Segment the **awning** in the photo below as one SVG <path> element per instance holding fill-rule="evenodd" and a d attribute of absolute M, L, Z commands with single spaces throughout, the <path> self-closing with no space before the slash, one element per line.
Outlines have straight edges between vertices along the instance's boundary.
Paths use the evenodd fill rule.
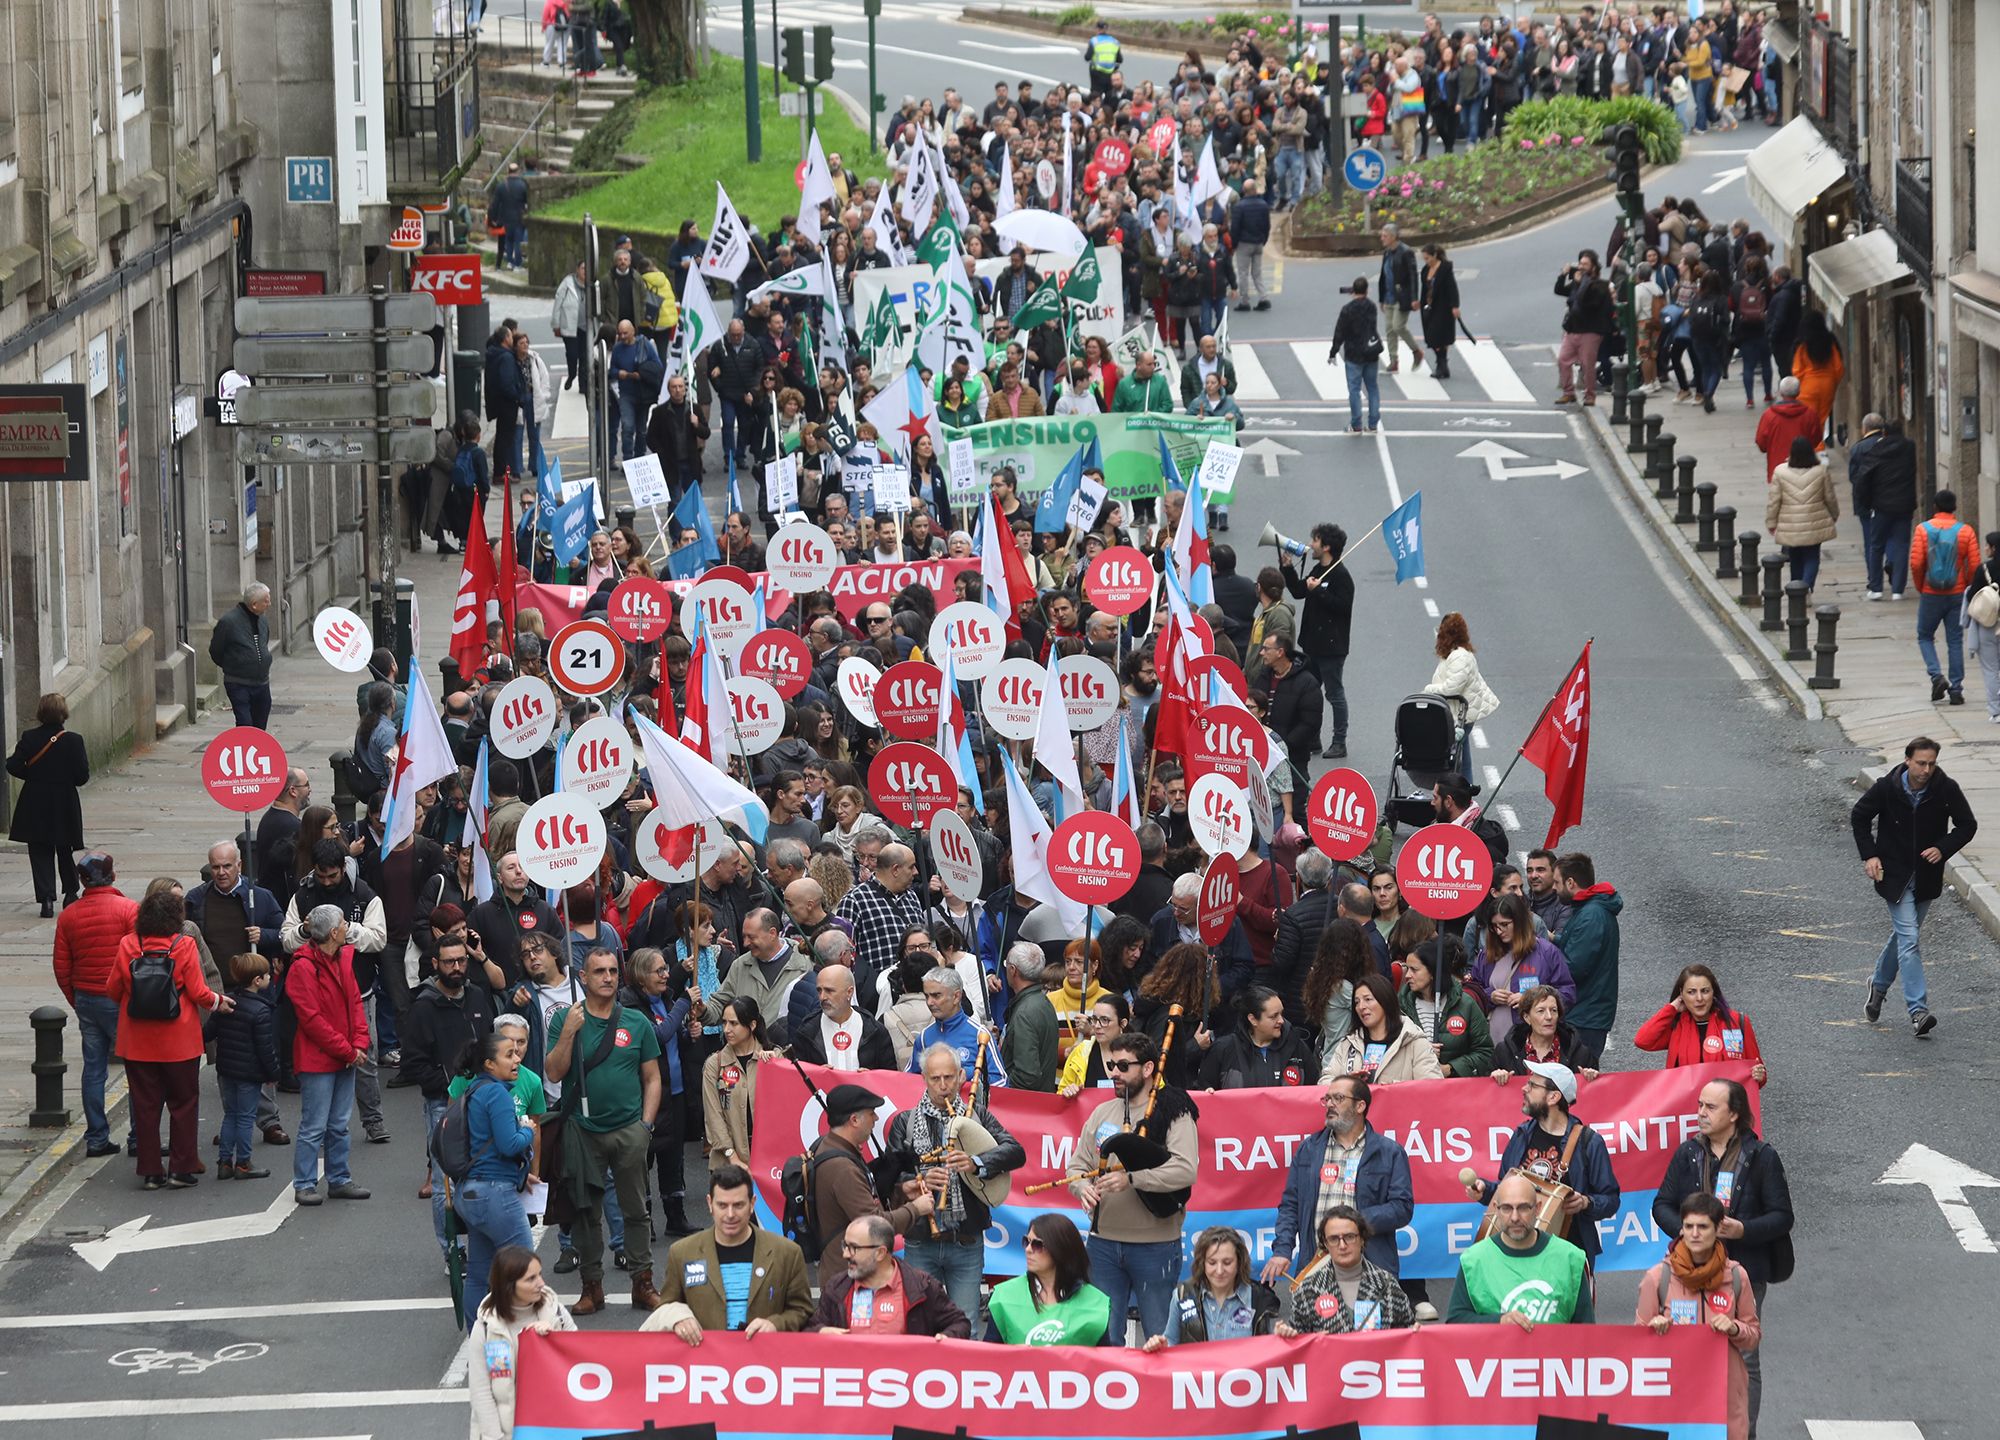
<path fill-rule="evenodd" d="M 1797 61 L 1801 46 L 1799 37 L 1792 27 L 1777 20 L 1766 24 L 1764 32 L 1765 42 L 1784 64 L 1791 64 Z"/>
<path fill-rule="evenodd" d="M 1846 162 L 1807 117 L 1798 115 L 1747 156 L 1745 183 L 1752 201 L 1767 219 L 1789 231 L 1802 211 L 1819 196 L 1846 177 Z"/>
<path fill-rule="evenodd" d="M 1811 289 L 1824 300 L 1832 320 L 1844 321 L 1847 303 L 1868 292 L 1912 276 L 1912 271 L 1900 258 L 1894 237 L 1886 230 L 1876 229 L 1813 253 L 1809 259 Z"/>

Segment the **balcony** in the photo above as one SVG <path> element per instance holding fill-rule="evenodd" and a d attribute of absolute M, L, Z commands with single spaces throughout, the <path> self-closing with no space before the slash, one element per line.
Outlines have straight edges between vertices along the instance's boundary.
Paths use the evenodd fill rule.
<path fill-rule="evenodd" d="M 1932 188 L 1932 163 L 1926 158 L 1904 158 L 1896 163 L 1894 173 L 1894 234 L 1903 259 L 1925 280 L 1930 278 L 1933 255 Z"/>

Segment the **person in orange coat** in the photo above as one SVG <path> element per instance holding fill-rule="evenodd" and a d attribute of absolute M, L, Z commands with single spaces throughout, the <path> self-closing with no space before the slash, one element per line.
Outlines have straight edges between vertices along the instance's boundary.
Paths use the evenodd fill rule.
<path fill-rule="evenodd" d="M 1821 312 L 1807 309 L 1801 317 L 1798 347 L 1793 356 L 1792 376 L 1800 382 L 1799 399 L 1818 415 L 1822 433 L 1831 415 L 1837 391 L 1844 378 L 1844 358 L 1839 343 Z M 1814 438 L 1823 449 L 1823 434 Z"/>
<path fill-rule="evenodd" d="M 1668 1068 L 1725 1060 L 1746 1059 L 1752 1062 L 1752 1079 L 1762 1086 L 1768 1078 L 1754 1029 L 1747 1016 L 1725 1005 L 1719 981 L 1710 967 L 1698 963 L 1684 967 L 1674 982 L 1668 1002 L 1640 1026 L 1633 1043 L 1642 1051 L 1666 1051 Z"/>
<path fill-rule="evenodd" d="M 1754 1290 L 1741 1264 L 1729 1259 L 1719 1231 L 1726 1209 L 1714 1195 L 1702 1191 L 1688 1196 L 1680 1205 L 1681 1230 L 1664 1259 L 1649 1270 L 1639 1286 L 1636 1322 L 1662 1335 L 1675 1325 L 1704 1325 L 1725 1337 L 1728 1343 L 1727 1440 L 1748 1440 L 1751 1423 L 1746 1355 L 1756 1350 L 1761 1342 L 1761 1324 Z"/>
<path fill-rule="evenodd" d="M 204 980 L 197 943 L 181 931 L 185 920 L 183 899 L 170 889 L 146 896 L 137 907 L 134 933 L 123 938 L 109 972 L 105 994 L 120 1006 L 116 1051 L 125 1064 L 137 1150 L 137 1168 L 144 1189 L 189 1188 L 197 1184 L 199 1073 L 204 1050 L 201 1011 L 233 1010 L 233 1001 L 216 995 Z M 163 953 L 170 959 L 174 995 L 172 1019 L 146 1013 L 157 998 L 149 985 L 141 987 L 138 1002 L 141 1013 L 134 1014 L 134 961 Z M 168 1168 L 163 1167 L 159 1139 L 161 1109 L 167 1111 L 170 1133 Z"/>

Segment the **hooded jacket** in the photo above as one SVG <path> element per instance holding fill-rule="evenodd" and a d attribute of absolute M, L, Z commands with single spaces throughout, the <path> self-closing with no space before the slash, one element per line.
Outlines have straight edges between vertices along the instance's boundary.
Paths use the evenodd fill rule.
<path fill-rule="evenodd" d="M 419 1084 L 426 1099 L 443 1099 L 466 1044 L 490 1034 L 494 1017 L 493 1000 L 485 989 L 467 982 L 456 996 L 448 995 L 434 978 L 425 982 L 412 999 L 399 1031 L 403 1061 L 400 1073 L 405 1083 Z"/>
<path fill-rule="evenodd" d="M 1598 883 L 1574 894 L 1575 906 L 1562 933 L 1556 937 L 1576 984 L 1577 998 L 1566 1019 L 1579 1030 L 1608 1029 L 1615 1023 L 1618 994 L 1620 935 L 1618 921 L 1624 900 L 1609 883 Z"/>
<path fill-rule="evenodd" d="M 491 1294 L 482 1303 L 470 1328 L 468 1385 L 473 1440 L 504 1440 L 513 1433 L 519 1336 L 532 1325 L 551 1331 L 576 1331 L 573 1319 L 552 1291 L 545 1291 L 534 1310 L 517 1314 L 510 1322 L 499 1318 Z"/>

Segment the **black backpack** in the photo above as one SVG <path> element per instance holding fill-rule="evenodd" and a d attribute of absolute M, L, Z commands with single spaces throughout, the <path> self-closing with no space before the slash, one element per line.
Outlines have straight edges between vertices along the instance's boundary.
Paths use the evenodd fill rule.
<path fill-rule="evenodd" d="M 181 1011 L 180 993 L 174 979 L 174 962 L 171 937 L 147 942 L 130 963 L 130 987 L 126 1010 L 132 1019 L 169 1022 L 179 1018 Z"/>
<path fill-rule="evenodd" d="M 828 1159 L 839 1158 L 855 1164 L 868 1173 L 865 1163 L 844 1148 L 816 1146 L 810 1151 L 789 1157 L 782 1168 L 780 1182 L 783 1209 L 781 1221 L 785 1235 L 799 1245 L 807 1264 L 817 1264 L 822 1252 L 812 1198 L 818 1167 Z"/>
<path fill-rule="evenodd" d="M 1689 307 L 1690 337 L 1707 342 L 1714 342 L 1725 338 L 1728 330 L 1728 317 L 1722 302 L 1711 296 L 1703 296 L 1695 300 Z"/>
<path fill-rule="evenodd" d="M 454 1184 L 464 1183 L 479 1156 L 473 1152 L 469 1124 L 469 1103 L 474 1093 L 484 1081 L 483 1077 L 449 1102 L 432 1129 L 427 1146 L 428 1156 Z"/>

